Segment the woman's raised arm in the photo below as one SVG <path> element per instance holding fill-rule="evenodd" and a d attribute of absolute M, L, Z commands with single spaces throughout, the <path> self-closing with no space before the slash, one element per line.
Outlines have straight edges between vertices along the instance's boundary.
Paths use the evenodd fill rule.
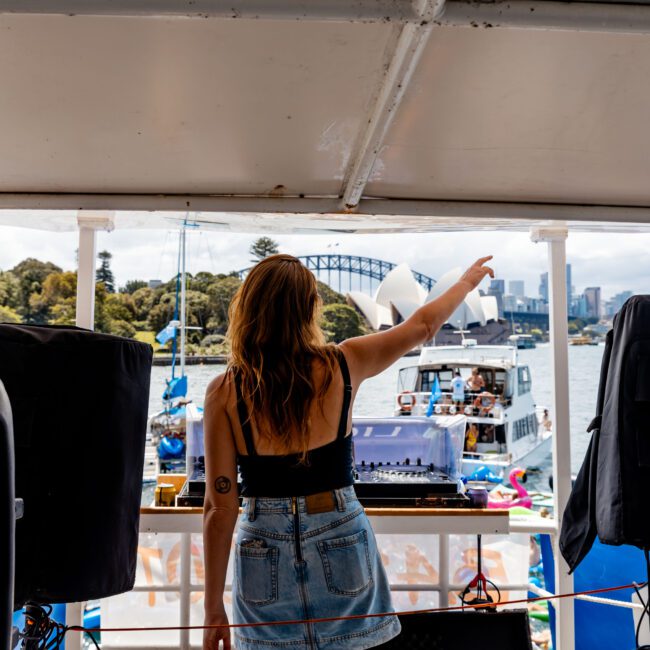
<path fill-rule="evenodd" d="M 488 256 L 479 259 L 465 271 L 458 282 L 437 298 L 425 304 L 417 310 L 404 322 L 385 331 L 346 340 L 341 345 L 345 351 L 353 378 L 353 382 L 357 385 L 365 379 L 381 372 L 414 347 L 432 339 L 440 328 L 460 305 L 468 293 L 477 287 L 486 275 L 494 278 L 494 271 L 486 264 L 493 256 Z"/>

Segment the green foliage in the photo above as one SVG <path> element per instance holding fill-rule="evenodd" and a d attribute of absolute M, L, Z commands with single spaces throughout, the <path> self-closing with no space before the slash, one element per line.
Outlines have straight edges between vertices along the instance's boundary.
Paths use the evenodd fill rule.
<path fill-rule="evenodd" d="M 100 265 L 96 272 L 96 280 L 103 283 L 108 293 L 115 293 L 115 283 L 113 274 L 110 268 L 110 261 L 113 255 L 108 251 L 101 251 L 98 255 L 100 261 Z"/>
<path fill-rule="evenodd" d="M 542 340 L 543 338 L 543 333 L 541 329 L 537 328 L 531 328 L 529 333 L 537 340 Z"/>
<path fill-rule="evenodd" d="M 571 334 L 575 334 L 580 333 L 581 329 L 575 321 L 572 321 L 568 323 L 568 333 Z"/>
<path fill-rule="evenodd" d="M 325 306 L 322 311 L 321 322 L 321 326 L 329 342 L 339 343 L 349 338 L 361 335 L 365 333 L 360 317 L 354 308 L 344 304 L 331 304 Z"/>
<path fill-rule="evenodd" d="M 320 297 L 322 301 L 323 305 L 338 304 L 345 304 L 346 301 L 344 296 L 334 290 L 326 284 L 318 280 L 317 281 L 317 289 Z"/>
<path fill-rule="evenodd" d="M 186 294 L 187 316 L 185 325 L 205 328 L 210 317 L 210 302 L 208 296 L 200 292 L 188 290 Z M 148 328 L 156 332 L 160 331 L 173 318 L 175 303 L 175 293 L 164 293 L 159 302 L 151 309 L 148 315 L 147 322 Z"/>
<path fill-rule="evenodd" d="M 251 260 L 254 264 L 255 263 L 271 255 L 279 253 L 278 243 L 272 239 L 264 236 L 256 240 L 251 246 L 249 250 L 250 254 L 254 256 Z"/>
<path fill-rule="evenodd" d="M 109 321 L 108 333 L 127 338 L 134 338 L 136 334 L 135 328 L 128 322 L 124 320 L 114 319 Z"/>
<path fill-rule="evenodd" d="M 131 295 L 122 293 L 114 294 L 109 293 L 106 297 L 104 306 L 106 317 L 110 319 L 124 321 L 130 323 L 136 319 L 137 311 L 134 299 Z"/>
<path fill-rule="evenodd" d="M 191 277 L 191 279 L 188 274 L 187 289 L 203 292 L 207 292 L 208 288 L 215 280 L 216 276 L 208 272 L 202 271 Z"/>
<path fill-rule="evenodd" d="M 19 278 L 13 273 L 9 271 L 5 272 L 0 272 L 0 306 L 4 306 L 13 309 L 20 307 L 20 285 Z"/>
<path fill-rule="evenodd" d="M 141 321 L 147 321 L 150 312 L 157 302 L 159 295 L 158 290 L 155 290 L 148 287 L 143 287 L 136 290 L 131 296 L 136 310 L 136 320 Z"/>
<path fill-rule="evenodd" d="M 74 325 L 76 321 L 76 301 L 77 281 L 76 272 L 52 272 L 44 279 L 40 293 L 33 292 L 30 297 L 29 306 L 32 314 L 38 314 L 41 322 L 58 325 Z"/>
<path fill-rule="evenodd" d="M 122 293 L 126 293 L 131 294 L 135 293 L 139 289 L 148 287 L 148 283 L 143 280 L 134 279 L 136 280 L 131 280 L 127 281 L 123 288 L 121 290 Z"/>
<path fill-rule="evenodd" d="M 241 282 L 238 277 L 228 276 L 222 276 L 211 283 L 207 290 L 211 315 L 210 319 L 206 324 L 209 331 L 222 334 L 226 333 L 228 322 L 228 309 L 233 297 L 241 285 Z"/>
<path fill-rule="evenodd" d="M 0 305 L 0 322 L 7 323 L 21 323 L 21 318 L 17 311 L 8 306 Z"/>
<path fill-rule="evenodd" d="M 11 269 L 11 273 L 18 279 L 19 291 L 16 308 L 25 323 L 39 323 L 43 324 L 47 322 L 47 313 L 40 309 L 32 307 L 32 296 L 41 294 L 43 283 L 50 273 L 61 273 L 63 269 L 50 262 L 42 262 L 34 258 L 27 258 Z"/>

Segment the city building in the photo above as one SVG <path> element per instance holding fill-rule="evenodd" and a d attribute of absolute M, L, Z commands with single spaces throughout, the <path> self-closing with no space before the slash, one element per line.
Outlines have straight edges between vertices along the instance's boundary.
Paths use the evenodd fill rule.
<path fill-rule="evenodd" d="M 574 290 L 572 283 L 572 273 L 571 264 L 566 264 L 566 280 L 567 302 L 568 316 L 578 315 L 574 313 L 574 304 L 572 298 L 573 298 Z M 547 303 L 549 302 L 549 288 L 548 273 L 544 272 L 540 276 L 539 295 L 541 299 Z"/>
<path fill-rule="evenodd" d="M 497 303 L 499 317 L 503 317 L 504 308 L 503 303 L 503 297 L 505 293 L 505 280 L 499 279 L 494 279 L 490 281 L 490 284 L 486 295 L 492 296 L 496 299 Z"/>
<path fill-rule="evenodd" d="M 501 279 L 491 279 L 490 282 L 488 291 L 500 292 L 502 295 L 505 294 L 505 280 Z"/>
<path fill-rule="evenodd" d="M 614 295 L 610 300 L 604 302 L 603 315 L 609 318 L 613 317 L 622 307 L 625 302 L 633 295 L 633 291 L 624 291 Z"/>
<path fill-rule="evenodd" d="M 509 293 L 519 298 L 523 298 L 525 295 L 525 286 L 524 281 L 520 280 L 510 280 L 509 283 Z"/>
<path fill-rule="evenodd" d="M 586 304 L 587 317 L 590 318 L 594 317 L 596 318 L 600 318 L 602 313 L 601 300 L 601 287 L 587 287 L 584 292 L 584 296 Z"/>
<path fill-rule="evenodd" d="M 539 295 L 542 301 L 548 302 L 549 300 L 548 274 L 548 272 L 545 272 L 540 275 Z"/>

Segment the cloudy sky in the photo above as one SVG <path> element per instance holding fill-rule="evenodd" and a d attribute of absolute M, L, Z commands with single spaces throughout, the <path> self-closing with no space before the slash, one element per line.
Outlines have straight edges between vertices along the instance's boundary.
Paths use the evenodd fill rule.
<path fill-rule="evenodd" d="M 463 232 L 453 233 L 370 235 L 290 235 L 274 236 L 282 251 L 298 255 L 334 252 L 379 258 L 396 263 L 407 262 L 412 269 L 436 278 L 455 266 L 467 265 L 481 255 L 492 254 L 497 278 L 524 280 L 527 295 L 538 296 L 539 274 L 546 269 L 546 245 L 531 243 L 528 233 L 494 232 Z M 568 262 L 572 263 L 573 283 L 578 293 L 587 286 L 602 286 L 604 298 L 627 289 L 640 293 L 650 293 L 650 234 L 571 233 L 567 243 Z M 175 273 L 178 241 L 178 233 L 174 231 L 145 231 L 120 230 L 98 235 L 98 250 L 108 250 L 113 254 L 112 267 L 119 286 L 129 279 L 168 279 Z M 0 226 L 0 270 L 7 270 L 26 257 L 35 257 L 44 261 L 51 261 L 69 271 L 75 267 L 76 233 L 54 233 L 28 229 Z M 218 273 L 241 269 L 250 265 L 249 247 L 256 238 L 256 234 L 236 234 L 212 231 L 192 232 L 188 237 L 188 270 L 193 273 L 202 270 Z M 355 278 L 353 288 L 359 288 Z"/>

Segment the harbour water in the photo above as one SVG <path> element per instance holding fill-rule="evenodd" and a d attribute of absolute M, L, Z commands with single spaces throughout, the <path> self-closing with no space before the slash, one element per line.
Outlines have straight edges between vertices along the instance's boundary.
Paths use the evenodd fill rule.
<path fill-rule="evenodd" d="M 570 346 L 569 353 L 572 458 L 572 470 L 575 474 L 579 469 L 589 441 L 589 435 L 586 431 L 588 424 L 594 416 L 601 362 L 604 346 Z M 404 357 L 378 376 L 366 380 L 359 391 L 354 407 L 354 416 L 392 416 L 397 383 L 397 376 L 399 368 L 417 364 L 417 357 Z M 531 370 L 533 394 L 537 405 L 550 406 L 552 398 L 551 351 L 549 344 L 540 344 L 536 349 L 519 350 L 519 363 L 529 365 Z M 189 396 L 201 406 L 207 385 L 211 379 L 224 370 L 222 365 L 202 365 L 186 367 L 189 385 Z M 161 408 L 161 398 L 166 380 L 169 376 L 169 367 L 153 367 L 150 397 L 150 413 Z M 540 468 L 541 473 L 534 477 L 533 485 L 544 490 L 548 490 L 548 477 L 552 471 L 550 455 Z"/>

